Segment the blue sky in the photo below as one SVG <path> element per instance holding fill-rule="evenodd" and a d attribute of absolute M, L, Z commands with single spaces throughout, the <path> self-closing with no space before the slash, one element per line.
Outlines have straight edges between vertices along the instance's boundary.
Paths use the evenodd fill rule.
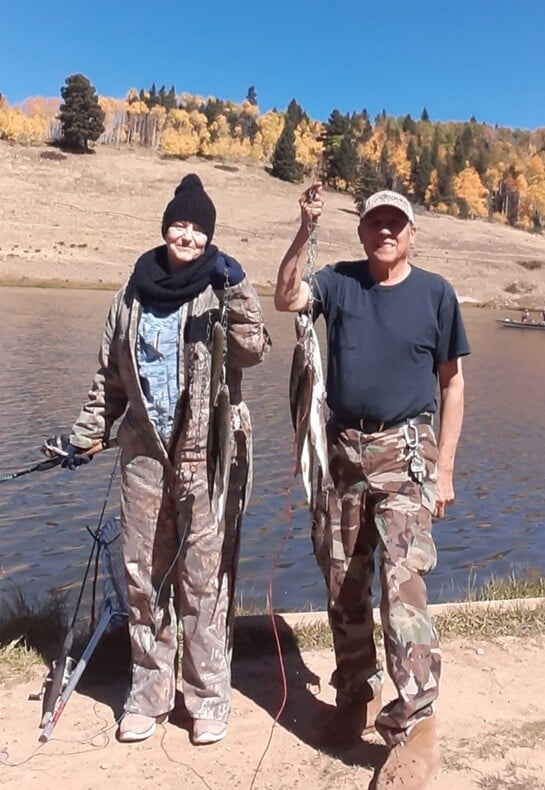
<path fill-rule="evenodd" d="M 123 98 L 130 87 L 175 86 L 177 91 L 242 102 L 250 85 L 255 85 L 260 112 L 275 108 L 283 110 L 294 97 L 311 118 L 325 121 L 334 108 L 346 113 L 367 108 L 372 118 L 384 108 L 388 114 L 418 117 L 425 105 L 432 120 L 468 120 L 473 114 L 480 122 L 532 129 L 545 126 L 545 2 L 541 0 L 414 0 L 372 0 L 343 0 L 304 2 L 297 0 L 211 0 L 207 3 L 95 0 L 89 3 L 76 0 L 16 0 L 1 11 L 2 41 L 0 48 L 0 92 L 14 105 L 31 96 L 58 96 L 67 75 L 82 71 L 102 95 Z"/>

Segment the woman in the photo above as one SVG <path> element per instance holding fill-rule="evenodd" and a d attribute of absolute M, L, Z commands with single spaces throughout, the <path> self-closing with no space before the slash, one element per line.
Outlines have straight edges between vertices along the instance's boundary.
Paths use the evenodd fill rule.
<path fill-rule="evenodd" d="M 121 518 L 123 551 L 129 602 L 129 626 L 132 655 L 132 685 L 117 735 L 122 742 L 141 741 L 153 734 L 156 726 L 174 707 L 176 683 L 177 615 L 183 630 L 182 675 L 185 705 L 193 721 L 192 741 L 196 744 L 213 743 L 225 737 L 230 706 L 230 667 L 234 611 L 233 594 L 240 526 L 251 483 L 251 429 L 249 412 L 241 397 L 242 369 L 259 363 L 270 345 L 258 298 L 239 264 L 212 245 L 217 211 L 197 175 L 185 175 L 163 215 L 162 232 L 165 243 L 141 255 L 129 280 L 113 299 L 103 336 L 97 371 L 87 401 L 72 429 L 66 465 L 72 468 L 88 461 L 85 451 L 95 444 L 108 442 L 113 423 L 125 414 L 116 436 L 121 450 Z M 224 507 L 214 494 L 221 480 L 211 488 L 207 473 L 207 445 L 211 407 L 210 396 L 212 329 L 223 323 L 226 338 L 222 381 L 228 386 L 227 424 L 230 465 Z"/>

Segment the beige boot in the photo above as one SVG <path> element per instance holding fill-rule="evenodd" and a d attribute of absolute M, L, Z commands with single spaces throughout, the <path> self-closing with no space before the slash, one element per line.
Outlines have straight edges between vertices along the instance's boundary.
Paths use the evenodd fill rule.
<path fill-rule="evenodd" d="M 337 747 L 358 741 L 361 737 L 374 731 L 375 727 L 375 720 L 383 706 L 380 690 L 370 701 L 366 702 L 359 700 L 350 702 L 337 707 L 333 713 L 320 726 L 316 732 L 313 741 L 316 746 L 329 747 Z"/>
<path fill-rule="evenodd" d="M 440 767 L 440 752 L 437 737 L 435 716 L 432 715 L 418 722 L 409 733 L 405 743 L 394 746 L 391 750 L 386 761 L 376 776 L 374 781 L 371 785 L 372 790 L 423 790 L 438 771 Z"/>

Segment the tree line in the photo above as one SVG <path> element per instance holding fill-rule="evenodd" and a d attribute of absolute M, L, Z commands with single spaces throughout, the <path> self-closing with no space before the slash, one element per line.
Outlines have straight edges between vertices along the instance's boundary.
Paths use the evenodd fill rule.
<path fill-rule="evenodd" d="M 425 106 L 418 118 L 389 116 L 384 109 L 372 120 L 366 110 L 344 114 L 334 108 L 325 123 L 312 120 L 294 98 L 284 111 L 275 109 L 260 115 L 255 86 L 250 86 L 244 100 L 238 103 L 213 97 L 203 98 L 152 84 L 150 88 L 131 89 L 123 100 L 101 98 L 84 74 L 68 76 L 60 92 L 63 100 L 53 117 L 43 100 L 36 99 L 22 110 L 8 107 L 0 95 L 0 138 L 31 144 L 53 139 L 69 150 L 88 151 L 89 143 L 145 145 L 157 148 L 161 155 L 184 158 L 194 155 L 214 159 L 247 159 L 265 164 L 274 177 L 297 184 L 308 178 L 321 178 L 328 188 L 350 193 L 359 209 L 368 195 L 382 188 L 395 189 L 426 209 L 466 218 L 487 217 L 528 229 L 542 230 L 545 213 L 545 129 L 519 130 L 479 123 L 475 117 L 466 122 L 433 122 Z"/>

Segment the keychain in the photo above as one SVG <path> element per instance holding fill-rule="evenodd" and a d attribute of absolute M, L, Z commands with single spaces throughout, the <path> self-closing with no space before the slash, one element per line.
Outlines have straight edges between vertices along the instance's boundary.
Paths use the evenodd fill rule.
<path fill-rule="evenodd" d="M 407 446 L 407 453 L 406 458 L 409 463 L 409 472 L 413 479 L 420 485 L 424 482 L 426 467 L 425 461 L 422 457 L 419 451 L 418 432 L 417 427 L 407 422 L 403 427 L 403 432 Z M 412 429 L 412 437 L 409 431 Z"/>

